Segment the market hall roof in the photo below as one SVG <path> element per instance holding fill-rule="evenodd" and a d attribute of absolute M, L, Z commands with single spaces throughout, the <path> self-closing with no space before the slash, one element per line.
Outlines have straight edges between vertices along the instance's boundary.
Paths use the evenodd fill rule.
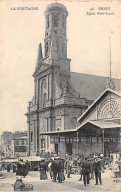
<path fill-rule="evenodd" d="M 101 120 L 103 121 L 88 121 L 83 123 L 78 127 L 76 129 L 64 130 L 56 131 L 44 132 L 40 132 L 40 135 L 53 135 L 60 134 L 73 133 L 79 131 L 84 127 L 89 124 L 93 126 L 95 126 L 101 129 L 107 129 L 105 130 L 110 129 L 117 128 L 121 128 L 121 124 L 118 124 L 114 122 L 110 121 L 105 121 Z"/>
<path fill-rule="evenodd" d="M 121 90 L 117 91 L 118 90 L 113 90 L 109 88 L 107 89 L 105 89 L 101 95 L 100 93 L 100 95 L 89 107 L 77 120 L 78 122 L 84 118 L 87 114 L 91 112 L 91 111 L 100 100 L 100 98 L 101 100 L 103 96 L 109 92 L 113 93 L 119 96 L 120 98 L 121 96 Z"/>
<path fill-rule="evenodd" d="M 105 90 L 107 81 L 108 78 L 106 77 L 94 75 L 87 74 L 81 73 L 71 72 L 70 75 L 71 76 L 70 79 L 73 86 L 80 94 L 81 99 L 82 98 L 85 98 L 89 100 L 93 100 L 97 99 L 100 94 Z M 114 85 L 116 90 L 120 90 L 121 88 L 121 79 L 112 78 L 112 81 Z"/>
<path fill-rule="evenodd" d="M 88 121 L 82 124 L 78 127 L 77 126 L 77 131 L 83 127 L 88 124 L 90 124 L 94 126 L 98 127 L 102 129 L 108 129 L 117 128 L 121 128 L 121 124 L 118 124 L 114 122 L 110 121 L 106 120 L 108 121 L 102 121 L 104 120 L 100 121 L 102 120 L 98 121 Z"/>
<path fill-rule="evenodd" d="M 69 129 L 71 130 L 66 130 L 52 131 L 44 132 L 40 132 L 40 135 L 51 135 L 58 134 L 62 134 L 65 133 L 63 134 L 68 133 L 72 133 L 70 132 L 74 133 L 72 132 L 77 132 L 77 129 Z"/>

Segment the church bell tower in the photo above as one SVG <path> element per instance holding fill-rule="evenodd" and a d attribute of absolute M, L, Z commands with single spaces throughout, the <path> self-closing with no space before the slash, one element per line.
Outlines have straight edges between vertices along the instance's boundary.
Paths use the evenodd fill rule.
<path fill-rule="evenodd" d="M 61 4 L 57 3 L 53 3 L 53 4 L 48 5 L 46 10 L 45 12 L 46 22 L 45 33 L 45 37 L 44 41 L 45 49 L 44 57 L 49 59 L 50 60 L 66 59 L 67 57 L 67 46 L 66 29 L 66 19 L 68 15 L 68 13 L 65 6 Z"/>

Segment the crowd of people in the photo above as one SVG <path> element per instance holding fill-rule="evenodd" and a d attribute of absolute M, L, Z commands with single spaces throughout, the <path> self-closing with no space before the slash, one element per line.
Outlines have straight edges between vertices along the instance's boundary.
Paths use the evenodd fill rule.
<path fill-rule="evenodd" d="M 40 180 L 47 180 L 49 175 L 53 182 L 57 182 L 62 183 L 67 177 L 67 179 L 74 176 L 72 176 L 73 170 L 73 168 L 76 167 L 76 174 L 77 172 L 80 176 L 79 181 L 82 181 L 85 187 L 86 186 L 90 184 L 90 180 L 94 180 L 95 178 L 95 185 L 99 185 L 98 184 L 102 185 L 102 180 L 101 175 L 103 171 L 104 173 L 105 165 L 110 165 L 113 161 L 113 157 L 111 155 L 110 158 L 105 158 L 104 159 L 103 154 L 93 154 L 87 157 L 86 158 L 83 154 L 77 155 L 72 159 L 72 156 L 71 156 L 67 154 L 65 158 L 66 159 L 64 159 L 60 157 L 56 157 L 42 158 L 39 163 L 38 165 L 38 169 L 40 172 Z M 13 172 L 17 174 L 15 175 L 19 175 L 25 177 L 28 173 L 30 169 L 30 165 L 28 161 L 24 162 L 22 161 L 24 160 L 20 159 L 19 162 L 13 164 Z M 10 170 L 10 166 L 8 163 L 7 169 L 8 173 Z M 46 173 L 48 172 L 49 174 Z"/>
<path fill-rule="evenodd" d="M 72 172 L 73 167 L 76 166 L 77 170 L 78 170 L 78 174 L 80 174 L 80 178 L 79 181 L 82 181 L 82 177 L 83 178 L 83 182 L 85 186 L 89 184 L 91 179 L 94 179 L 95 176 L 95 183 L 97 186 L 99 182 L 101 186 L 102 185 L 101 172 L 103 168 L 104 170 L 104 160 L 102 155 L 98 156 L 94 155 L 91 157 L 85 157 L 82 155 L 74 158 L 72 162 L 71 156 L 67 155 L 65 160 L 60 157 L 50 158 L 49 162 L 45 159 L 41 160 L 40 165 L 40 179 L 42 180 L 47 179 L 47 171 L 51 172 L 50 173 L 50 177 L 55 183 L 58 179 L 59 183 L 61 183 L 65 180 L 65 176 L 66 174 L 69 179 Z"/>
<path fill-rule="evenodd" d="M 24 162 L 26 161 L 23 161 L 23 159 L 20 159 L 19 161 L 12 164 L 10 163 L 8 163 L 7 168 L 7 172 L 10 172 L 12 166 L 12 168 L 14 173 L 16 173 L 16 175 L 25 177 L 26 176 L 28 175 L 29 171 L 29 166 L 30 166 L 28 161 Z"/>

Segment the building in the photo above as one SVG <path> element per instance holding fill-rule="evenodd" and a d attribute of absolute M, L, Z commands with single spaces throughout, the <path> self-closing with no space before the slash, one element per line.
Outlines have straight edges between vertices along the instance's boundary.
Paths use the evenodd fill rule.
<path fill-rule="evenodd" d="M 44 58 L 43 56 L 41 44 L 39 44 L 38 55 L 35 71 L 33 75 L 35 85 L 34 96 L 29 103 L 28 110 L 26 114 L 27 118 L 28 130 L 28 139 L 29 145 L 28 147 L 29 155 L 38 155 L 43 152 L 53 150 L 57 152 L 59 150 L 63 150 L 63 144 L 59 146 L 56 142 L 52 142 L 50 134 L 53 132 L 58 132 L 67 130 L 69 132 L 79 126 L 77 120 L 85 111 L 88 107 L 99 95 L 105 88 L 106 84 L 106 78 L 92 75 L 88 75 L 79 73 L 70 72 L 70 62 L 71 60 L 67 58 L 67 46 L 66 27 L 66 23 L 68 12 L 65 6 L 58 3 L 54 3 L 47 6 L 45 13 L 46 23 L 45 32 L 44 47 Z M 67 150 L 70 150 L 70 146 L 71 145 L 67 144 Z M 113 83 L 118 82 L 114 78 Z M 48 132 L 48 134 L 45 133 Z"/>
<path fill-rule="evenodd" d="M 102 153 L 106 156 L 107 156 L 112 152 L 118 152 L 121 147 L 121 103 L 120 105 L 121 99 L 121 91 L 118 91 L 110 89 L 106 89 L 91 105 L 78 119 L 78 121 L 80 124 L 77 128 L 70 130 L 55 132 L 57 131 L 49 132 L 45 132 L 40 134 L 49 135 L 47 134 L 51 135 L 51 142 L 58 145 L 59 151 L 61 155 L 61 156 L 65 157 L 66 153 L 73 154 L 78 154 L 82 153 L 87 156 L 91 154 L 92 153 Z"/>
<path fill-rule="evenodd" d="M 13 134 L 13 138 L 23 137 L 27 137 L 28 136 L 28 132 L 26 131 L 15 131 Z"/>
<path fill-rule="evenodd" d="M 13 141 L 11 140 L 22 137 L 27 137 L 27 133 L 29 132 L 25 131 L 15 131 L 14 133 L 10 131 L 6 131 L 2 133 L 1 138 L 1 146 L 2 154 L 2 158 L 14 158 L 15 154 L 14 156 L 14 147 L 12 147 Z"/>
<path fill-rule="evenodd" d="M 11 145 L 11 140 L 13 137 L 13 136 L 12 132 L 8 131 L 6 131 L 2 133 L 1 138 L 1 143 L 2 157 L 7 158 L 11 158 L 11 157 L 13 154 L 10 147 Z"/>
<path fill-rule="evenodd" d="M 11 157 L 15 158 L 19 158 L 18 159 L 22 157 L 24 157 L 28 155 L 28 137 L 26 136 L 24 137 L 17 137 L 11 140 L 11 149 L 13 152 L 13 156 Z"/>
<path fill-rule="evenodd" d="M 103 152 L 105 156 L 108 156 L 111 152 L 115 153 L 120 151 L 119 150 L 121 145 L 121 90 L 113 90 L 109 88 L 104 91 L 93 103 L 80 117 L 78 120 L 80 124 L 78 128 L 79 133 L 80 131 L 80 135 L 84 133 L 88 136 L 88 140 L 90 140 L 91 145 L 90 143 L 87 147 L 87 154 L 98 151 L 99 153 Z"/>

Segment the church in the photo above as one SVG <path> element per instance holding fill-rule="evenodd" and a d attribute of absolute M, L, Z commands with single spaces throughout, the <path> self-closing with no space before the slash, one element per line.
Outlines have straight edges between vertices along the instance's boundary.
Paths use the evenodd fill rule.
<path fill-rule="evenodd" d="M 65 152 L 72 154 L 73 150 L 79 151 L 79 146 L 77 134 L 73 136 L 67 136 L 70 135 L 75 134 L 75 131 L 78 132 L 78 127 L 80 130 L 80 118 L 99 96 L 105 90 L 107 78 L 105 77 L 79 73 L 73 72 L 70 71 L 70 65 L 71 59 L 67 59 L 67 47 L 66 24 L 67 20 L 68 12 L 65 6 L 58 3 L 54 3 L 47 6 L 45 13 L 46 23 L 45 27 L 44 50 L 44 55 L 43 55 L 41 42 L 39 45 L 38 52 L 38 56 L 36 64 L 35 71 L 33 74 L 34 80 L 34 95 L 32 99 L 29 103 L 28 109 L 26 114 L 27 118 L 28 132 L 28 154 L 34 156 L 46 152 L 54 151 L 57 153 L 61 150 L 64 156 Z M 118 91 L 120 89 L 120 85 L 119 80 L 115 79 L 111 79 L 113 84 Z M 73 149 L 73 145 L 71 143 L 75 140 L 76 144 Z M 60 137 L 60 133 L 64 133 L 64 136 Z"/>

